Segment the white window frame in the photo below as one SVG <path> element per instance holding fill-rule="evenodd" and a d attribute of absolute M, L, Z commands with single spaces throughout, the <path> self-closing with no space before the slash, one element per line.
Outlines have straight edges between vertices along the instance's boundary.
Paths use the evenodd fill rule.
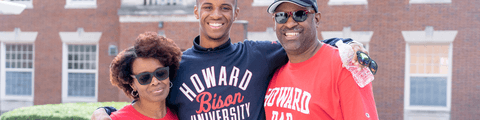
<path fill-rule="evenodd" d="M 451 110 L 452 78 L 452 65 L 453 57 L 452 59 L 453 47 L 453 42 L 456 36 L 458 31 L 455 30 L 451 31 L 434 31 L 432 26 L 427 26 L 425 31 L 402 31 L 402 34 L 406 42 L 406 46 L 405 69 L 405 81 L 404 86 L 405 84 L 404 95 L 404 110 L 409 111 L 413 111 L 417 110 L 424 111 L 441 111 L 448 112 Z M 448 75 L 438 74 L 410 74 L 410 45 L 420 45 L 418 44 L 434 45 L 449 45 L 449 49 L 448 58 L 449 56 L 448 65 L 449 69 L 448 70 Z M 410 106 L 410 76 L 427 77 L 447 77 L 447 97 L 446 103 L 447 101 L 446 107 L 419 106 Z"/>
<path fill-rule="evenodd" d="M 81 102 L 97 102 L 98 100 L 98 84 L 99 56 L 99 41 L 101 37 L 102 33 L 103 32 L 84 32 L 83 28 L 79 28 L 78 27 L 77 32 L 59 32 L 59 34 L 63 43 L 62 48 L 62 103 Z M 94 70 L 72 70 L 68 69 L 68 45 L 95 45 L 96 47 L 96 69 Z M 78 73 L 95 73 L 95 96 L 93 97 L 69 97 L 68 94 L 68 73 L 71 73 L 69 72 Z"/>
<path fill-rule="evenodd" d="M 351 27 L 344 27 L 342 31 L 321 31 L 321 36 L 322 34 L 323 39 L 336 38 L 350 38 L 355 41 L 362 43 L 367 51 L 369 51 L 369 43 L 374 32 L 372 31 L 353 31 L 352 32 Z"/>
<path fill-rule="evenodd" d="M 326 4 L 334 6 L 335 5 L 368 5 L 368 1 L 366 0 L 328 0 L 330 1 Z"/>
<path fill-rule="evenodd" d="M 17 3 L 21 4 L 26 5 L 26 9 L 33 9 L 33 0 L 25 1 L 15 1 L 5 0 L 9 2 Z"/>
<path fill-rule="evenodd" d="M 66 0 L 65 10 L 66 9 L 96 9 L 97 7 L 97 0 L 89 1 L 80 1 Z"/>
<path fill-rule="evenodd" d="M 409 4 L 448 4 L 452 3 L 452 0 L 409 0 Z"/>
<path fill-rule="evenodd" d="M 2 101 L 7 100 L 16 100 L 33 102 L 34 95 L 35 77 L 35 47 L 34 43 L 38 34 L 38 32 L 22 32 L 19 28 L 15 28 L 14 32 L 8 31 L 0 31 L 0 43 L 1 48 L 0 51 L 0 77 L 1 81 L 0 86 L 0 96 Z M 32 72 L 32 88 L 31 95 L 29 96 L 6 95 L 6 64 L 5 65 L 6 57 L 6 53 L 5 55 L 6 47 L 5 43 L 10 44 L 20 43 L 32 44 L 32 68 L 30 69 L 16 69 L 12 71 L 23 71 Z"/>
<path fill-rule="evenodd" d="M 262 7 L 269 6 L 276 0 L 253 0 L 252 5 L 254 7 Z"/>

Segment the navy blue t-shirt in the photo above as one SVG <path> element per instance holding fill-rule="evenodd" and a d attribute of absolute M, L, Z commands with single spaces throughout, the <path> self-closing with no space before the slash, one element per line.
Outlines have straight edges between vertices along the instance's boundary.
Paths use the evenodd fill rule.
<path fill-rule="evenodd" d="M 169 106 L 176 111 L 180 120 L 204 120 L 228 118 L 230 120 L 235 119 L 240 120 L 245 119 L 250 120 L 265 119 L 263 107 L 263 102 L 268 84 L 272 76 L 276 69 L 285 64 L 288 60 L 285 52 L 277 41 L 246 41 L 233 44 L 229 41 L 219 47 L 211 49 L 202 48 L 199 44 L 199 36 L 194 39 L 194 46 L 188 50 L 184 51 L 177 75 L 172 81 L 173 86 L 167 99 Z"/>

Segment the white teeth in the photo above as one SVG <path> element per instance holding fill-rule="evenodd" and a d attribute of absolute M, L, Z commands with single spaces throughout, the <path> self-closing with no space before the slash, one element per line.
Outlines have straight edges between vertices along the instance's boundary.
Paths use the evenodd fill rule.
<path fill-rule="evenodd" d="M 210 23 L 209 25 L 216 27 L 218 27 L 222 25 L 223 24 L 217 23 Z"/>
<path fill-rule="evenodd" d="M 289 36 L 295 36 L 299 34 L 300 33 L 287 33 L 284 35 Z"/>

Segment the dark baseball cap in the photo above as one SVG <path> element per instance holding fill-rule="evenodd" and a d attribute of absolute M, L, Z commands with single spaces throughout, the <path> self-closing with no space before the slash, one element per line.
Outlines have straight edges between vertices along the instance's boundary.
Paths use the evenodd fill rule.
<path fill-rule="evenodd" d="M 274 0 L 276 1 L 272 3 L 267 10 L 268 13 L 273 13 L 275 10 L 281 3 L 288 2 L 304 7 L 310 7 L 314 8 L 315 12 L 318 13 L 318 9 L 316 0 Z"/>

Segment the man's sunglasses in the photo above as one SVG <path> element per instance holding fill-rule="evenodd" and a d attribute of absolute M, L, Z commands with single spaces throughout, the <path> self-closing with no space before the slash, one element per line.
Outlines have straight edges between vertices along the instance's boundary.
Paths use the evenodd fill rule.
<path fill-rule="evenodd" d="M 377 71 L 378 67 L 377 63 L 369 57 L 366 53 L 359 51 L 356 52 L 357 56 L 357 59 L 358 61 L 361 65 L 369 67 L 369 68 L 373 75 L 375 75 Z"/>
<path fill-rule="evenodd" d="M 141 85 L 146 85 L 151 83 L 153 76 L 154 76 L 160 81 L 162 81 L 169 77 L 169 68 L 168 66 L 166 67 L 162 67 L 158 68 L 152 73 L 148 72 L 144 72 L 137 75 L 130 75 L 135 78 L 136 78 Z"/>
<path fill-rule="evenodd" d="M 274 14 L 275 18 L 275 21 L 280 24 L 283 24 L 287 22 L 289 17 L 292 16 L 293 20 L 295 20 L 297 22 L 301 22 L 305 21 L 308 17 L 307 13 L 315 13 L 315 11 L 313 10 L 298 10 L 300 11 L 292 12 L 279 12 Z"/>

